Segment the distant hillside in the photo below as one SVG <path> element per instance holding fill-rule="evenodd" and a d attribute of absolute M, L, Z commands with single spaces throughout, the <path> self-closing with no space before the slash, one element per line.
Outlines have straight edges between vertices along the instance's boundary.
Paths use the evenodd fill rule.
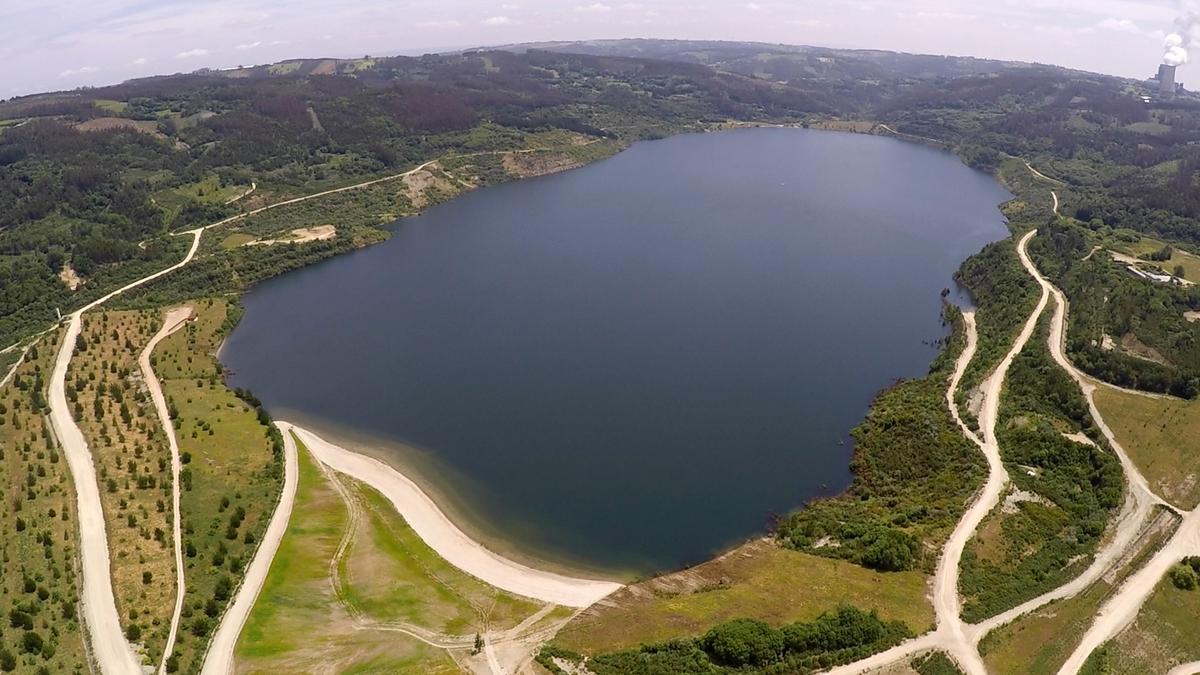
<path fill-rule="evenodd" d="M 782 82 L 803 80 L 848 81 L 952 78 L 1017 70 L 1067 73 L 1067 69 L 1054 66 L 967 57 L 902 53 L 877 50 L 857 50 L 746 42 L 641 39 L 548 42 L 513 45 L 505 48 L 515 51 L 535 49 L 597 55 L 650 58 L 707 65 L 718 70 Z"/>

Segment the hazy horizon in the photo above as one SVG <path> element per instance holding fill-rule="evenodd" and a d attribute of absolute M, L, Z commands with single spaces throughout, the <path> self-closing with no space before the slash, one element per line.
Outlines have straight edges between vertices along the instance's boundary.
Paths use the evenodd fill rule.
<path fill-rule="evenodd" d="M 1147 78 L 1164 58 L 1164 42 L 1173 32 L 1180 35 L 1168 57 L 1187 61 L 1187 49 L 1200 46 L 1200 4 L 1195 0 L 962 0 L 756 1 L 715 4 L 677 0 L 627 2 L 530 0 L 496 3 L 473 0 L 359 0 L 352 3 L 339 0 L 211 0 L 201 3 L 184 0 L 51 0 L 43 5 L 7 9 L 8 19 L 0 29 L 0 58 L 8 65 L 0 82 L 0 98 L 115 83 L 133 78 L 305 58 L 350 58 L 368 55 L 414 54 L 520 43 L 635 38 L 734 41 L 936 54 L 1043 63 L 1128 77 Z M 1186 84 L 1193 68 L 1183 64 L 1178 78 Z"/>

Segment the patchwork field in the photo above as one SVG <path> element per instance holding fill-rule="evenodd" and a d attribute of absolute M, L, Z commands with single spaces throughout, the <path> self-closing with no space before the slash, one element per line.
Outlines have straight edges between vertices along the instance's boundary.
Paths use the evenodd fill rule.
<path fill-rule="evenodd" d="M 6 386 L 0 389 L 0 521 L 5 535 L 0 539 L 0 555 L 3 561 L 0 586 L 5 623 L 0 634 L 0 672 L 86 672 L 88 666 L 77 600 L 79 591 L 75 569 L 77 533 L 73 490 L 68 469 L 48 425 L 45 389 L 58 345 L 59 334 L 52 334 L 40 340 Z"/>
<path fill-rule="evenodd" d="M 73 416 L 83 432 L 96 465 L 112 563 L 114 593 L 126 636 L 135 644 L 140 643 L 152 664 L 160 662 L 175 598 L 175 566 L 171 534 L 171 479 L 169 450 L 136 360 L 159 326 L 158 312 L 119 311 L 84 314 L 81 333 L 67 374 L 66 389 L 68 403 L 74 406 Z"/>

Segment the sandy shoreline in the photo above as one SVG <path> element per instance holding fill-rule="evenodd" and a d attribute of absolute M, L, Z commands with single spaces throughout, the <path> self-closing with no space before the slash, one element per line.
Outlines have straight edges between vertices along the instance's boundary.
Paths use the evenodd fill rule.
<path fill-rule="evenodd" d="M 452 522 L 420 487 L 397 470 L 377 459 L 342 448 L 305 429 L 281 421 L 277 423 L 281 430 L 294 432 L 317 460 L 335 470 L 372 486 L 388 499 L 418 536 L 446 561 L 463 571 L 491 585 L 518 595 L 570 607 L 587 607 L 620 588 L 622 584 L 609 581 L 577 578 L 530 567 L 498 555 L 467 535 Z"/>
<path fill-rule="evenodd" d="M 293 425 L 308 431 L 334 445 L 380 462 L 401 474 L 416 485 L 458 529 L 496 554 L 533 568 L 573 577 L 581 577 L 623 583 L 653 573 L 645 569 L 603 566 L 548 545 L 540 537 L 535 523 L 514 526 L 510 523 L 499 524 L 489 514 L 486 505 L 471 496 L 476 487 L 471 479 L 457 472 L 453 466 L 440 460 L 432 451 L 396 440 L 374 436 L 290 410 L 272 411 L 273 418 L 287 420 Z"/>

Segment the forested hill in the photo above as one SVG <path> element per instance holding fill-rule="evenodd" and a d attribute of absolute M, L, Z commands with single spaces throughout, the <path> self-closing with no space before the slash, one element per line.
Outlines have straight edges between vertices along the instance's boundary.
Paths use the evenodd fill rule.
<path fill-rule="evenodd" d="M 834 111 L 834 105 L 797 89 L 696 65 L 642 59 L 499 51 L 409 58 L 292 61 L 266 66 L 141 79 L 114 86 L 26 97 L 0 103 L 0 347 L 52 321 L 56 307 L 66 311 L 180 255 L 182 242 L 165 234 L 217 221 L 242 206 L 387 175 L 450 152 L 474 152 L 521 148 L 529 133 L 564 129 L 594 138 L 627 141 L 672 133 L 730 119 L 788 119 Z M 254 185 L 253 200 L 226 204 Z"/>
<path fill-rule="evenodd" d="M 1038 71 L 1065 74 L 1072 72 L 1055 66 L 969 57 L 902 53 L 879 50 L 847 49 L 765 43 L 695 40 L 615 39 L 565 42 L 547 42 L 512 45 L 504 48 L 513 51 L 540 50 L 597 55 L 647 58 L 706 65 L 719 70 L 779 81 L 819 80 L 829 82 L 861 82 L 870 80 L 925 79 L 948 78 L 1016 71 Z"/>

